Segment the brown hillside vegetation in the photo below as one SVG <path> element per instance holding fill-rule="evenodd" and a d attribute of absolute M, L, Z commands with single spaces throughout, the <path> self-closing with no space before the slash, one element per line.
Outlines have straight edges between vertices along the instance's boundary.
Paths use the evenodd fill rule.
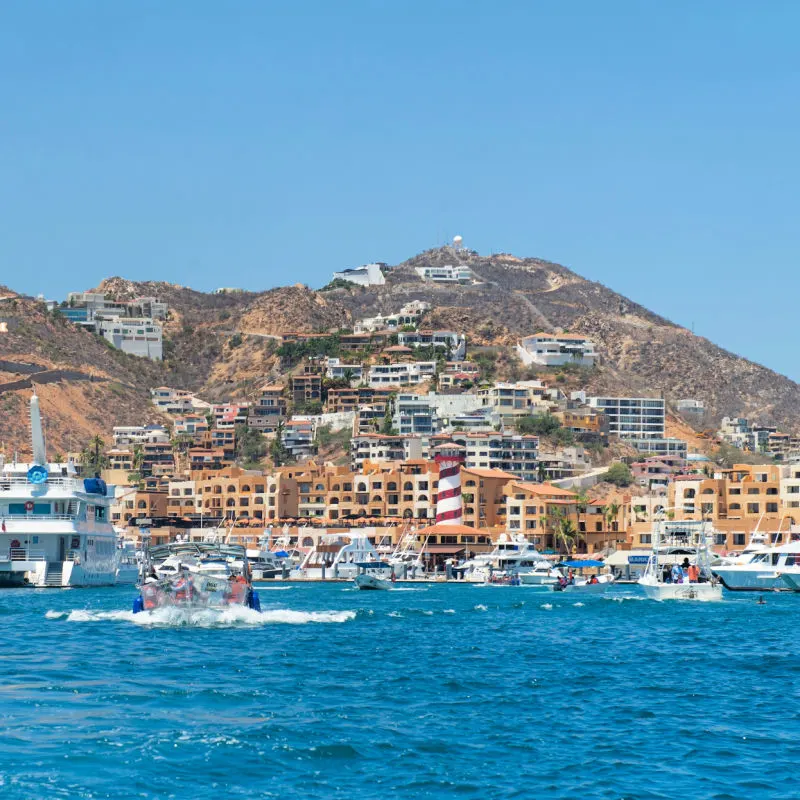
<path fill-rule="evenodd" d="M 0 349 L 0 383 L 36 380 L 31 371 L 47 376 L 51 423 L 50 440 L 57 448 L 66 449 L 68 430 L 108 434 L 112 425 L 152 420 L 148 388 L 163 384 L 200 391 L 210 402 L 249 396 L 261 381 L 282 376 L 276 352 L 281 334 L 293 332 L 323 332 L 351 327 L 359 317 L 396 311 L 411 299 L 425 300 L 433 306 L 423 319 L 423 327 L 445 327 L 467 333 L 469 347 L 482 347 L 499 358 L 498 377 L 521 375 L 512 349 L 520 337 L 545 329 L 584 333 L 598 341 L 601 366 L 585 375 L 562 377 L 565 389 L 584 381 L 589 392 L 664 396 L 670 404 L 686 396 L 706 401 L 706 425 L 715 426 L 723 415 L 742 415 L 795 432 L 800 411 L 800 386 L 785 377 L 716 346 L 600 284 L 586 280 L 565 267 L 544 260 L 501 254 L 486 257 L 440 247 L 420 254 L 387 271 L 387 284 L 375 287 L 348 287 L 316 292 L 300 284 L 258 292 L 211 294 L 162 282 L 134 282 L 115 277 L 103 281 L 97 289 L 120 299 L 154 295 L 171 306 L 165 325 L 164 362 L 159 364 L 120 354 L 96 336 L 74 326 L 36 301 L 16 296 L 12 289 L 0 289 Z M 17 445 L 28 440 L 14 396 L 28 397 L 30 389 L 18 388 L 0 393 L 0 439 Z M 441 285 L 422 281 L 415 267 L 460 263 L 471 267 L 477 282 L 467 285 Z"/>

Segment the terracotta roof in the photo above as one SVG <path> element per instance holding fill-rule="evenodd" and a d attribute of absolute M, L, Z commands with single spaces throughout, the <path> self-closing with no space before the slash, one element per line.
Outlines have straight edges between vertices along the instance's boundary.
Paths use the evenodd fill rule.
<path fill-rule="evenodd" d="M 500 478 L 512 480 L 517 480 L 517 476 L 502 470 L 498 469 L 472 468 L 464 468 L 464 472 L 482 477 L 493 478 Z"/>
<path fill-rule="evenodd" d="M 431 526 L 417 530 L 416 533 L 417 536 L 442 535 L 456 535 L 467 534 L 472 535 L 482 532 L 486 533 L 483 529 L 475 528 L 464 525 L 440 523 Z"/>
<path fill-rule="evenodd" d="M 555 497 L 568 497 L 575 498 L 577 495 L 571 491 L 557 487 L 549 483 L 533 483 L 519 482 L 513 485 L 527 491 L 539 495 L 545 495 Z"/>

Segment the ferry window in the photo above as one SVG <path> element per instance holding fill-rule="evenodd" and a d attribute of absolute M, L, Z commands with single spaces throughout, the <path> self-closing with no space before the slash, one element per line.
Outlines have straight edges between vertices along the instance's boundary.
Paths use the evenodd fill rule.
<path fill-rule="evenodd" d="M 99 506 L 95 510 L 95 516 L 96 520 L 103 521 L 106 517 L 106 508 Z"/>
<path fill-rule="evenodd" d="M 26 514 L 25 503 L 10 503 L 8 508 L 9 510 L 9 514 Z"/>
<path fill-rule="evenodd" d="M 772 558 L 771 562 L 773 566 L 778 564 L 779 559 L 781 554 L 775 553 L 773 555 L 772 553 Z"/>
<path fill-rule="evenodd" d="M 793 566 L 797 563 L 796 560 L 796 555 L 794 554 L 788 554 L 786 557 L 785 566 Z"/>
<path fill-rule="evenodd" d="M 51 514 L 51 507 L 49 503 L 34 503 L 33 514 L 43 515 Z"/>

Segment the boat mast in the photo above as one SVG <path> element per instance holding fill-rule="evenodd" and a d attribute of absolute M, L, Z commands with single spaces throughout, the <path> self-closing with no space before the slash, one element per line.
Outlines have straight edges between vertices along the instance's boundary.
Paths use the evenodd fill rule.
<path fill-rule="evenodd" d="M 46 466 L 47 462 L 46 450 L 44 436 L 42 427 L 38 396 L 35 391 L 30 400 L 31 444 L 32 442 L 33 463 L 40 465 Z"/>

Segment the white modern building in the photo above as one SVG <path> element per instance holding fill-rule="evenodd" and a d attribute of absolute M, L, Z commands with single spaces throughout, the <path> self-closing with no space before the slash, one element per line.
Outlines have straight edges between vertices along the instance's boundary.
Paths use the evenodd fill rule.
<path fill-rule="evenodd" d="M 332 358 L 328 357 L 326 364 L 326 377 L 333 379 L 344 379 L 349 376 L 350 383 L 360 383 L 363 378 L 363 368 L 362 364 L 344 363 L 338 358 Z"/>
<path fill-rule="evenodd" d="M 538 458 L 539 440 L 537 436 L 495 432 L 485 433 L 454 432 L 448 437 L 465 448 L 466 468 L 498 469 L 512 474 L 526 481 L 536 481 L 538 474 Z"/>
<path fill-rule="evenodd" d="M 499 382 L 490 387 L 483 388 L 478 391 L 477 395 L 483 405 L 490 408 L 502 417 L 504 422 L 513 423 L 516 418 L 533 414 L 547 412 L 549 406 L 546 397 L 548 393 L 548 387 L 544 382 L 537 380 L 530 380 L 513 383 Z"/>
<path fill-rule="evenodd" d="M 395 314 L 385 315 L 379 314 L 373 317 L 364 318 L 356 322 L 354 329 L 354 333 L 361 333 L 388 330 L 394 330 L 406 326 L 416 326 L 422 314 L 430 308 L 430 304 L 424 301 L 414 300 L 406 304 Z"/>
<path fill-rule="evenodd" d="M 309 457 L 315 454 L 316 450 L 314 443 L 314 422 L 309 420 L 292 418 L 285 423 L 282 435 L 282 444 L 295 460 Z"/>
<path fill-rule="evenodd" d="M 449 361 L 462 361 L 466 356 L 466 337 L 456 332 L 445 330 L 420 330 L 416 331 L 401 331 L 398 335 L 398 345 L 414 348 L 431 347 L 443 350 L 447 353 Z"/>
<path fill-rule="evenodd" d="M 386 280 L 383 271 L 386 265 L 378 263 L 371 263 L 363 266 L 332 273 L 334 280 L 338 279 L 347 281 L 361 286 L 382 285 L 386 283 Z"/>
<path fill-rule="evenodd" d="M 114 445 L 117 447 L 140 445 L 146 443 L 164 443 L 170 440 L 169 432 L 164 426 L 158 425 L 150 425 L 146 426 L 114 426 L 112 430 Z"/>
<path fill-rule="evenodd" d="M 560 366 L 570 364 L 591 367 L 597 362 L 597 356 L 595 343 L 585 336 L 574 334 L 550 334 L 542 332 L 524 338 L 517 346 L 517 352 L 523 363 L 527 365 Z"/>
<path fill-rule="evenodd" d="M 423 280 L 441 283 L 453 283 L 464 284 L 472 282 L 474 277 L 470 268 L 463 265 L 446 265 L 442 266 L 433 266 L 417 267 L 416 272 Z"/>
<path fill-rule="evenodd" d="M 588 397 L 582 392 L 572 393 L 572 399 L 577 399 L 604 414 L 608 423 L 609 435 L 615 435 L 623 439 L 665 439 L 665 402 L 663 398 L 603 397 Z"/>
<path fill-rule="evenodd" d="M 368 374 L 368 382 L 370 386 L 376 387 L 410 385 L 418 384 L 434 377 L 436 370 L 436 361 L 420 361 L 418 362 L 382 364 L 371 367 Z"/>
<path fill-rule="evenodd" d="M 95 331 L 116 348 L 128 354 L 153 360 L 163 360 L 163 349 L 162 328 L 149 317 L 145 318 L 115 317 L 108 319 L 95 317 Z"/>
<path fill-rule="evenodd" d="M 419 436 L 391 436 L 375 433 L 354 435 L 351 441 L 351 466 L 353 470 L 360 470 L 364 462 L 368 460 L 377 463 L 395 461 L 405 461 L 426 458 L 428 453 L 428 442 Z"/>
<path fill-rule="evenodd" d="M 175 389 L 170 387 L 162 386 L 150 390 L 152 403 L 162 412 L 170 414 L 186 414 L 195 411 L 203 413 L 211 410 L 212 406 L 208 403 L 196 397 L 191 391 Z"/>

